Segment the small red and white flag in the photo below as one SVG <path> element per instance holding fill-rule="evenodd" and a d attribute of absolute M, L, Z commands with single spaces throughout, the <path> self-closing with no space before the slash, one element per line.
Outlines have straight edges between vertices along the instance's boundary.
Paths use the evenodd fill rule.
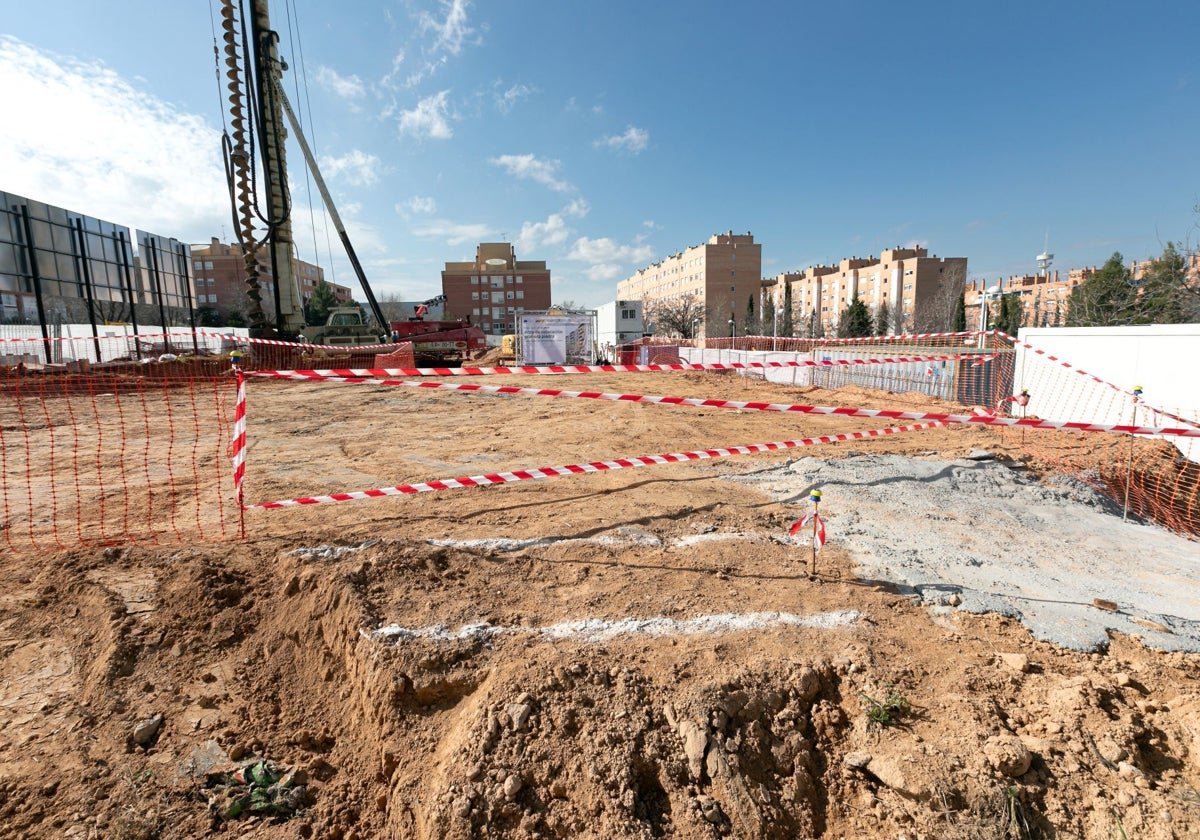
<path fill-rule="evenodd" d="M 815 521 L 816 524 L 814 542 L 814 547 L 818 552 L 826 541 L 826 529 L 824 520 L 816 512 L 806 514 L 798 521 L 791 526 L 790 535 L 795 536 L 808 526 Z"/>

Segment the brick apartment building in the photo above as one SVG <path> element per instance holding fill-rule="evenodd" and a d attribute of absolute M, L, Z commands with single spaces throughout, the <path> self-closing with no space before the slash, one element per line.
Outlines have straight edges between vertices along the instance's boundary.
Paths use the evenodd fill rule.
<path fill-rule="evenodd" d="M 224 244 L 214 237 L 208 245 L 191 245 L 192 273 L 195 289 L 195 307 L 214 309 L 224 318 L 235 314 L 245 318 L 248 307 L 242 246 L 238 244 Z M 307 304 L 319 282 L 324 280 L 324 269 L 296 258 L 293 263 L 302 303 Z M 258 260 L 264 310 L 272 310 L 267 302 L 274 299 L 274 281 L 272 277 L 269 254 L 266 249 L 261 249 Z M 351 303 L 353 291 L 348 287 L 326 281 L 339 303 Z"/>
<path fill-rule="evenodd" d="M 930 256 L 926 248 L 896 248 L 882 251 L 880 257 L 848 258 L 835 265 L 818 265 L 797 273 L 785 273 L 763 281 L 764 292 L 773 296 L 777 309 L 782 306 L 786 286 L 791 285 L 794 330 L 797 335 L 806 336 L 817 333 L 835 335 L 841 314 L 856 297 L 862 299 L 874 318 L 882 307 L 887 307 L 889 334 L 945 329 L 967 276 L 967 258 Z"/>
<path fill-rule="evenodd" d="M 616 298 L 623 300 L 640 300 L 651 307 L 655 301 L 676 301 L 690 295 L 704 304 L 705 322 L 700 334 L 713 337 L 730 335 L 729 320 L 741 324 L 750 298 L 754 298 L 757 313 L 761 287 L 762 245 L 754 242 L 752 233 L 738 234 L 729 231 L 712 235 L 707 242 L 687 248 L 636 272 L 618 283 Z"/>
<path fill-rule="evenodd" d="M 446 298 L 444 309 L 446 319 L 469 318 L 489 335 L 515 334 L 516 318 L 527 310 L 536 311 L 549 309 L 551 305 L 551 272 L 544 261 L 518 261 L 511 243 L 480 243 L 473 262 L 446 262 L 442 275 L 442 292 Z"/>

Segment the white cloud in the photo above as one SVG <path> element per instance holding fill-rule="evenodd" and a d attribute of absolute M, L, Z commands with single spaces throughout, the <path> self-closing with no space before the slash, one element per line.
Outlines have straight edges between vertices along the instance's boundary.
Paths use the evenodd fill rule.
<path fill-rule="evenodd" d="M 385 88 L 392 89 L 396 89 L 395 79 L 399 74 L 406 58 L 406 52 L 401 48 L 393 57 L 390 70 L 380 80 L 380 85 Z"/>
<path fill-rule="evenodd" d="M 584 198 L 578 198 L 573 200 L 561 211 L 566 215 L 579 218 L 586 216 L 590 210 L 590 205 Z"/>
<path fill-rule="evenodd" d="M 445 13 L 444 19 L 439 19 L 429 12 L 421 12 L 418 17 L 418 24 L 422 33 L 433 33 L 433 42 L 423 51 L 426 57 L 425 64 L 406 78 L 405 85 L 411 88 L 432 75 L 440 68 L 448 64 L 449 56 L 459 56 L 465 44 L 476 32 L 468 23 L 467 10 L 471 4 L 466 0 L 441 0 L 441 6 Z M 390 81 L 395 76 L 395 67 L 386 81 Z"/>
<path fill-rule="evenodd" d="M 320 159 L 321 172 L 331 178 L 343 178 L 350 184 L 360 186 L 370 186 L 378 180 L 378 171 L 381 163 L 377 156 L 355 149 L 340 157 L 327 157 Z"/>
<path fill-rule="evenodd" d="M 429 215 L 436 212 L 436 202 L 432 197 L 422 196 L 413 196 L 403 202 L 399 203 L 395 206 L 396 212 L 407 218 L 413 215 Z"/>
<path fill-rule="evenodd" d="M 497 109 L 503 113 L 508 113 L 520 99 L 525 98 L 533 94 L 535 90 L 524 84 L 517 84 L 510 87 L 502 93 L 495 94 L 495 101 Z"/>
<path fill-rule="evenodd" d="M 184 113 L 140 90 L 103 65 L 52 55 L 14 38 L 0 35 L 0 84 L 7 114 L 33 115 L 37 118 L 0 120 L 0 166 L 5 190 L 109 221 L 192 242 L 203 242 L 229 224 L 230 212 L 218 132 L 197 115 Z"/>
<path fill-rule="evenodd" d="M 520 251 L 524 253 L 532 253 L 545 246 L 558 245 L 565 242 L 570 233 L 561 214 L 556 213 L 549 215 L 545 222 L 524 222 L 515 243 Z"/>
<path fill-rule="evenodd" d="M 591 263 L 597 267 L 620 263 L 642 263 L 649 262 L 655 254 L 653 247 L 646 245 L 622 245 L 610 238 L 591 239 L 587 237 L 581 237 L 576 240 L 567 256 L 568 259 Z"/>
<path fill-rule="evenodd" d="M 448 119 L 448 107 L 446 101 L 449 90 L 443 90 L 436 94 L 421 100 L 413 110 L 401 112 L 399 119 L 399 129 L 401 134 L 407 134 L 418 137 L 427 137 L 439 139 L 449 139 L 454 135 Z"/>
<path fill-rule="evenodd" d="M 456 223 L 445 220 L 435 220 L 424 226 L 414 229 L 414 234 L 420 236 L 444 239 L 446 243 L 452 246 L 456 246 L 471 242 L 478 243 L 486 240 L 494 233 L 489 226 L 482 224 L 470 224 Z"/>
<path fill-rule="evenodd" d="M 595 147 L 603 147 L 615 150 L 623 150 L 634 154 L 638 154 L 646 149 L 649 141 L 649 134 L 644 130 L 630 125 L 624 134 L 605 137 L 595 141 Z"/>
<path fill-rule="evenodd" d="M 573 190 L 572 184 L 557 179 L 557 172 L 560 166 L 560 161 L 540 159 L 531 153 L 524 155 L 505 155 L 490 159 L 491 164 L 503 167 L 509 174 L 519 178 L 526 178 L 546 186 L 555 191 L 566 192 Z"/>
<path fill-rule="evenodd" d="M 442 0 L 441 4 L 446 13 L 445 20 L 439 21 L 429 12 L 422 12 L 418 20 L 423 32 L 433 32 L 435 36 L 434 42 L 431 48 L 432 52 L 444 52 L 454 55 L 460 54 L 464 42 L 474 31 L 467 23 L 467 9 L 470 4 L 465 0 Z"/>
<path fill-rule="evenodd" d="M 365 95 L 365 85 L 357 75 L 343 76 L 333 69 L 323 65 L 318 65 L 314 78 L 317 84 L 343 98 L 348 99 L 359 99 Z"/>
<path fill-rule="evenodd" d="M 591 281 L 596 282 L 608 282 L 622 277 L 625 273 L 619 265 L 611 264 L 592 265 L 584 271 L 585 276 Z"/>

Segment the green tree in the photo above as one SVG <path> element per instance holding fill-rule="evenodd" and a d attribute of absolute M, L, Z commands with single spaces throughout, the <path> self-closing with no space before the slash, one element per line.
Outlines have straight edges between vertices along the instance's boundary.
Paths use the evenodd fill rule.
<path fill-rule="evenodd" d="M 762 317 L 763 330 L 764 334 L 768 328 L 771 329 L 773 334 L 777 334 L 778 326 L 775 310 L 774 296 L 772 292 L 768 292 L 764 297 Z"/>
<path fill-rule="evenodd" d="M 1073 289 L 1068 302 L 1066 326 L 1071 327 L 1102 326 L 1119 325 L 1133 323 L 1138 316 L 1137 291 L 1131 280 L 1130 273 L 1121 254 L 1115 251 L 1105 265 Z"/>
<path fill-rule="evenodd" d="M 1023 310 L 1019 295 L 1015 293 L 1010 293 L 1002 296 L 999 305 L 999 312 L 995 320 L 995 328 L 1011 336 L 1016 336 L 1022 324 Z"/>
<path fill-rule="evenodd" d="M 307 324 L 311 326 L 322 325 L 326 323 L 330 309 L 339 305 L 337 298 L 330 286 L 322 280 L 319 280 L 313 292 L 305 306 L 305 319 Z"/>
<path fill-rule="evenodd" d="M 859 337 L 866 337 L 872 335 L 872 320 L 869 312 L 864 302 L 859 298 L 855 298 L 841 314 L 838 326 L 838 338 Z"/>
<path fill-rule="evenodd" d="M 966 331 L 966 320 L 965 293 L 958 296 L 955 306 L 952 323 L 951 331 L 958 332 Z"/>
<path fill-rule="evenodd" d="M 785 281 L 785 285 L 782 311 L 780 319 L 779 334 L 781 336 L 790 337 L 794 335 L 792 284 Z"/>
<path fill-rule="evenodd" d="M 881 336 L 887 335 L 889 331 L 890 321 L 890 307 L 886 302 L 876 307 L 874 319 L 874 335 Z"/>
<path fill-rule="evenodd" d="M 1185 256 L 1178 251 L 1174 243 L 1168 242 L 1161 256 L 1152 262 L 1143 270 L 1141 293 L 1138 302 L 1139 315 L 1135 323 L 1189 323 L 1195 321 L 1200 314 L 1200 286 L 1194 279 L 1190 286 Z"/>
<path fill-rule="evenodd" d="M 752 293 L 748 298 L 747 306 L 743 326 L 743 335 L 759 334 L 762 331 L 758 329 L 755 316 L 755 307 L 754 296 Z"/>

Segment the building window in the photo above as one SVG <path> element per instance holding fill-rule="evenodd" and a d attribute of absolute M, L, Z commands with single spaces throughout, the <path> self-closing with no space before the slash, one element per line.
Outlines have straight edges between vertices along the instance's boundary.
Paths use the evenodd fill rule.
<path fill-rule="evenodd" d="M 205 261 L 204 264 L 204 269 L 207 270 L 212 270 L 214 266 L 212 261 Z"/>
<path fill-rule="evenodd" d="M 521 300 L 523 300 L 523 296 L 524 294 L 523 290 L 517 290 L 516 293 L 516 299 Z"/>
<path fill-rule="evenodd" d="M 474 307 L 473 310 L 472 314 L 477 317 L 481 316 L 481 309 L 478 307 Z"/>
<path fill-rule="evenodd" d="M 515 299 L 515 294 L 513 290 L 509 290 L 505 292 L 506 299 L 511 300 Z"/>
<path fill-rule="evenodd" d="M 470 279 L 470 283 L 476 286 L 479 282 L 479 276 L 471 276 Z"/>
<path fill-rule="evenodd" d="M 479 298 L 479 292 L 477 291 L 472 291 L 471 294 L 471 299 L 474 300 L 478 300 Z"/>
<path fill-rule="evenodd" d="M 624 320 L 632 320 L 636 318 L 635 310 L 631 309 L 622 309 L 621 314 L 621 318 Z"/>
<path fill-rule="evenodd" d="M 203 265 L 202 261 L 197 260 L 193 262 L 193 267 L 196 271 L 202 269 Z"/>
<path fill-rule="evenodd" d="M 518 284 L 522 284 L 523 282 L 523 276 L 519 275 L 517 275 L 514 281 Z"/>

